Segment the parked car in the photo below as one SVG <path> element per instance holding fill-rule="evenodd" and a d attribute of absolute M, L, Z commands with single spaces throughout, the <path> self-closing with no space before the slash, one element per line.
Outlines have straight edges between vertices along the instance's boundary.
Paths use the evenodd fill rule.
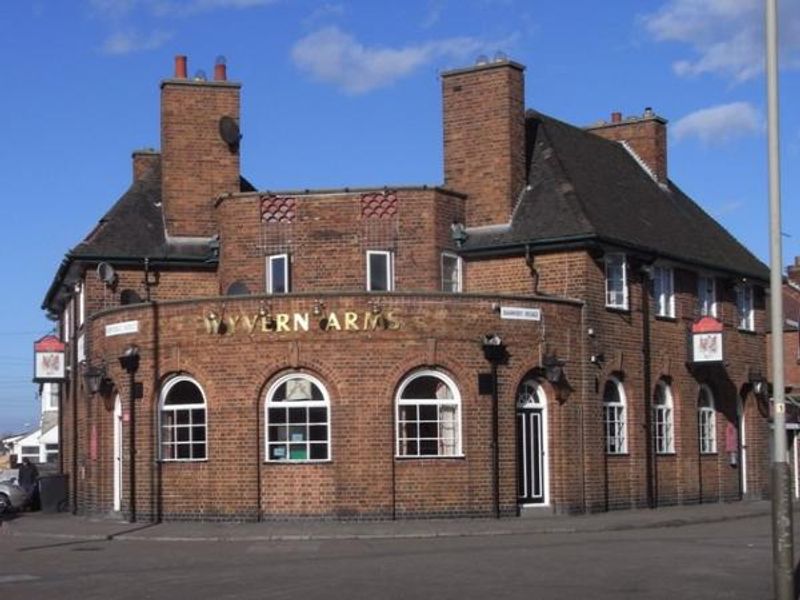
<path fill-rule="evenodd" d="M 29 503 L 31 499 L 25 491 L 17 484 L 15 479 L 0 481 L 0 515 L 11 510 L 19 510 L 23 508 Z"/>

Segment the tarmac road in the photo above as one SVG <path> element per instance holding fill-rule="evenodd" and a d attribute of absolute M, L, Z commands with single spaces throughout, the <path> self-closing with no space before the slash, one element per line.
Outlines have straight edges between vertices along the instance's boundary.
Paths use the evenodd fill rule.
<path fill-rule="evenodd" d="M 723 522 L 635 530 L 574 533 L 527 533 L 472 537 L 298 540 L 276 541 L 193 541 L 72 539 L 0 535 L 0 600 L 77 599 L 260 599 L 265 598 L 340 599 L 483 599 L 522 598 L 539 600 L 587 598 L 600 600 L 625 598 L 672 599 L 766 599 L 771 597 L 771 521 L 766 515 Z"/>

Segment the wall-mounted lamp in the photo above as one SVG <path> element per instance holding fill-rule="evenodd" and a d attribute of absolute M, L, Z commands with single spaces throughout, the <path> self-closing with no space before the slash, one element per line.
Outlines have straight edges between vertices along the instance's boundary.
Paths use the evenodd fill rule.
<path fill-rule="evenodd" d="M 381 313 L 383 309 L 382 310 L 382 306 L 380 302 L 376 300 L 370 302 L 370 304 L 371 312 L 376 315 Z"/>
<path fill-rule="evenodd" d="M 99 366 L 94 366 L 85 362 L 82 363 L 83 371 L 83 375 L 86 387 L 92 396 L 100 391 L 106 378 L 106 370 L 105 363 L 103 363 Z"/>
<path fill-rule="evenodd" d="M 454 222 L 451 226 L 451 237 L 454 242 L 459 249 L 467 239 L 468 235 L 464 224 L 459 222 Z"/>
<path fill-rule="evenodd" d="M 321 317 L 325 309 L 325 303 L 317 299 L 314 303 L 312 313 L 315 317 Z"/>
<path fill-rule="evenodd" d="M 751 369 L 748 374 L 748 382 L 750 383 L 753 393 L 757 396 L 762 396 L 768 389 L 768 384 L 766 378 L 762 374 L 760 370 L 755 369 Z"/>
<path fill-rule="evenodd" d="M 132 345 L 125 349 L 123 355 L 119 357 L 119 364 L 124 370 L 130 374 L 135 373 L 138 369 L 140 361 L 139 349 L 137 345 Z"/>
<path fill-rule="evenodd" d="M 486 360 L 493 364 L 504 362 L 507 357 L 507 353 L 501 337 L 495 333 L 484 335 L 482 342 L 482 347 Z"/>
<path fill-rule="evenodd" d="M 542 364 L 544 368 L 547 381 L 553 384 L 557 384 L 561 382 L 564 377 L 564 366 L 566 365 L 566 361 L 557 357 L 556 355 L 548 355 L 543 358 Z"/>

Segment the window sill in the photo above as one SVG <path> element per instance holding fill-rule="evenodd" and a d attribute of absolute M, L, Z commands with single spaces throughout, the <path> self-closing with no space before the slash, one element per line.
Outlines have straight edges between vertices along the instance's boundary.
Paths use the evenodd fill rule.
<path fill-rule="evenodd" d="M 630 452 L 627 451 L 623 452 L 617 452 L 615 453 L 605 452 L 605 456 L 610 458 L 619 457 L 629 457 L 629 453 Z"/>
<path fill-rule="evenodd" d="M 161 458 L 158 462 L 163 463 L 205 463 L 209 462 L 208 458 L 198 459 L 165 459 Z"/>
<path fill-rule="evenodd" d="M 626 306 L 605 305 L 606 310 L 610 312 L 625 313 L 630 313 L 630 307 Z"/>
<path fill-rule="evenodd" d="M 397 460 L 403 461 L 416 460 L 446 460 L 451 459 L 462 460 L 467 457 L 463 454 L 456 454 L 454 455 L 430 455 L 418 456 L 396 455 L 393 457 Z"/>
<path fill-rule="evenodd" d="M 300 465 L 323 464 L 328 464 L 333 462 L 332 459 L 320 459 L 292 460 L 288 459 L 286 460 L 264 460 L 262 464 L 273 465 Z"/>

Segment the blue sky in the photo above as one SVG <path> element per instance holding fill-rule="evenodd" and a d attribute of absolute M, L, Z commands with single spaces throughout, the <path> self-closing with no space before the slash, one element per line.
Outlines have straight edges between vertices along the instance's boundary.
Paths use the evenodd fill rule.
<path fill-rule="evenodd" d="M 0 332 L 0 434 L 36 424 L 38 407 L 31 378 L 32 342 L 51 328 L 39 307 L 63 254 L 81 240 L 130 183 L 132 149 L 159 146 L 159 80 L 171 76 L 174 54 L 188 54 L 190 75 L 200 68 L 211 74 L 216 55 L 227 56 L 229 78 L 242 81 L 242 171 L 260 189 L 435 183 L 442 181 L 440 71 L 472 64 L 478 55 L 502 52 L 527 66 L 526 105 L 578 125 L 588 125 L 617 111 L 633 116 L 649 105 L 670 121 L 669 176 L 763 260 L 768 261 L 768 232 L 762 0 L 562 0 L 406 0 L 402 2 L 274 0 L 6 0 L 0 18 L 3 79 L 0 108 L 3 118 L 0 162 L 7 222 L 2 248 L 10 284 L 2 301 Z M 800 2 L 781 0 L 781 62 L 784 265 L 800 252 L 800 182 L 796 167 L 800 152 L 800 88 Z"/>

